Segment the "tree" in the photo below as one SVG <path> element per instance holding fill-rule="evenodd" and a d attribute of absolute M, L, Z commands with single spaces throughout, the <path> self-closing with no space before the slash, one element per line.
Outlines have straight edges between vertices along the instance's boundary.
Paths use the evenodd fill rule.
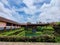
<path fill-rule="evenodd" d="M 31 22 L 27 22 L 27 24 L 31 24 Z"/>

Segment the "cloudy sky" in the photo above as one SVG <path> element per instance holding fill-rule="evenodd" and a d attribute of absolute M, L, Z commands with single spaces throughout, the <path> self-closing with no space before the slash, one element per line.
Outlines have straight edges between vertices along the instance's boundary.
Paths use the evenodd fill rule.
<path fill-rule="evenodd" d="M 41 21 L 42 22 L 59 22 L 60 20 L 60 0 L 0 0 L 0 16 L 4 17 L 11 20 L 22 23 L 28 22 L 32 22 L 33 23 Z"/>

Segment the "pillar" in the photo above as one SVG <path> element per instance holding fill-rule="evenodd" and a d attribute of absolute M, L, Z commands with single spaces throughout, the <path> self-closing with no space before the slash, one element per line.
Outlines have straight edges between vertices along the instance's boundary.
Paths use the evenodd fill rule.
<path fill-rule="evenodd" d="M 4 28 L 4 31 L 6 31 L 6 25 Z"/>
<path fill-rule="evenodd" d="M 13 24 L 11 24 L 10 30 L 12 30 L 12 28 Z"/>
<path fill-rule="evenodd" d="M 32 32 L 35 33 L 36 33 L 36 26 L 32 26 Z"/>

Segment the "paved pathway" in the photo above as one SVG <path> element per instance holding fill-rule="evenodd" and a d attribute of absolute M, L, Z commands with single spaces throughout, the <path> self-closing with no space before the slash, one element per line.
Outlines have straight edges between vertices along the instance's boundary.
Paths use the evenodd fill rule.
<path fill-rule="evenodd" d="M 0 42 L 0 45 L 60 45 L 60 43 L 37 43 L 33 42 L 35 43 L 23 42 Z"/>

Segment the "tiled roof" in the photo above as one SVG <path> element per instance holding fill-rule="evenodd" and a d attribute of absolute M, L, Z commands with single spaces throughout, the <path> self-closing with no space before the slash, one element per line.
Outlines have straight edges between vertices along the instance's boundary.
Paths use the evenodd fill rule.
<path fill-rule="evenodd" d="M 0 17 L 0 21 L 4 22 L 13 23 L 11 24 L 16 24 L 20 25 L 20 23 L 13 21 L 9 19 L 3 18 L 5 17 Z"/>

